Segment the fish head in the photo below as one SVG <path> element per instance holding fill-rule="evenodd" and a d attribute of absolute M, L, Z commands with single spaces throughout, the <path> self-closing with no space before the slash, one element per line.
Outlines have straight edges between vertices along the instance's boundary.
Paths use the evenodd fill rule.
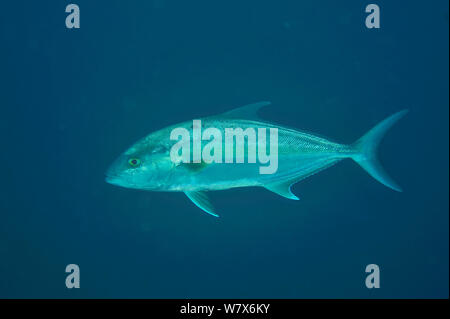
<path fill-rule="evenodd" d="M 110 166 L 106 173 L 106 182 L 118 186 L 128 188 L 152 190 L 160 189 L 163 185 L 170 172 L 173 164 L 170 160 L 169 151 L 167 147 L 148 138 L 144 138 L 136 143 L 118 157 Z"/>

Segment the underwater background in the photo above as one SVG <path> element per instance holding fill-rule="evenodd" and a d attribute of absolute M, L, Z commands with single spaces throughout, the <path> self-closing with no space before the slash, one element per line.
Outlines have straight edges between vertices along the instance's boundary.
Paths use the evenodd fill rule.
<path fill-rule="evenodd" d="M 0 109 L 1 173 L 0 200 L 0 298 L 449 298 L 449 86 L 448 1 L 331 1 L 182 1 L 168 0 L 138 1 L 74 0 L 81 10 L 81 29 L 65 28 L 65 8 L 69 1 L 3 1 L 0 13 Z M 324 135 L 342 143 L 352 143 L 375 124 L 399 110 L 409 109 L 410 113 L 389 131 L 379 149 L 383 166 L 405 191 L 397 193 L 377 182 L 349 159 L 293 186 L 301 201 L 291 201 L 261 188 L 244 188 L 210 193 L 220 218 L 211 217 L 192 204 L 183 193 L 146 192 L 116 187 L 105 183 L 105 171 L 115 158 L 138 139 L 165 126 L 264 100 L 274 103 L 261 112 L 263 119 Z M 365 28 L 365 8 L 371 2 L 381 6 L 381 29 Z M 367 289 L 365 267 L 373 262 L 380 267 L 381 289 Z M 72 263 L 80 266 L 80 289 L 67 289 L 65 267 Z"/>

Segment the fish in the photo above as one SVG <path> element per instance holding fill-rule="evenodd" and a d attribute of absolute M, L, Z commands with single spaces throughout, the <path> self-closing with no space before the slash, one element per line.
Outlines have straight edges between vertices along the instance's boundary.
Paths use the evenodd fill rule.
<path fill-rule="evenodd" d="M 229 128 L 253 128 L 276 129 L 278 141 L 277 150 L 277 171 L 271 174 L 260 174 L 260 163 L 247 162 L 239 163 L 200 162 L 174 161 L 170 151 L 176 142 L 171 137 L 171 132 L 176 128 L 184 128 L 193 131 L 195 121 L 187 121 L 166 127 L 150 134 L 139 140 L 119 156 L 106 171 L 106 182 L 116 186 L 147 191 L 182 192 L 197 206 L 205 212 L 215 217 L 219 216 L 209 197 L 208 192 L 241 187 L 262 187 L 287 199 L 296 200 L 300 199 L 291 191 L 292 186 L 302 180 L 333 166 L 344 159 L 351 159 L 357 163 L 373 178 L 390 189 L 401 192 L 401 188 L 385 171 L 377 158 L 377 149 L 386 132 L 409 111 L 404 109 L 388 117 L 376 125 L 352 144 L 342 144 L 312 133 L 279 125 L 262 119 L 259 115 L 260 109 L 272 103 L 264 101 L 237 108 L 218 115 L 208 116 L 201 119 L 201 129 L 215 128 L 222 132 Z M 229 141 L 222 138 L 221 143 L 225 150 Z M 250 147 L 245 149 L 244 157 L 248 160 Z M 196 143 L 194 139 L 188 143 Z"/>

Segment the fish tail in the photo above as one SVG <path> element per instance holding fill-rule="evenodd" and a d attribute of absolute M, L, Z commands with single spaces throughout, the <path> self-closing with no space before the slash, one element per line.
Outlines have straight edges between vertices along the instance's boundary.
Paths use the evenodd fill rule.
<path fill-rule="evenodd" d="M 392 115 L 385 119 L 374 127 L 354 143 L 351 145 L 355 153 L 350 157 L 354 160 L 370 175 L 378 181 L 391 189 L 401 192 L 402 190 L 400 186 L 384 171 L 377 157 L 377 149 L 379 144 L 386 133 L 392 126 L 408 112 L 408 110 L 403 110 Z"/>

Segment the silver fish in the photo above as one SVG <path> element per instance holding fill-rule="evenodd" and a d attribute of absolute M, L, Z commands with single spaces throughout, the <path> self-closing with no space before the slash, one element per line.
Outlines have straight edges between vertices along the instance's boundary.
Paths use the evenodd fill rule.
<path fill-rule="evenodd" d="M 107 172 L 106 182 L 122 187 L 153 191 L 184 192 L 199 208 L 214 216 L 218 216 L 207 195 L 207 191 L 230 189 L 230 188 L 256 186 L 263 187 L 288 199 L 299 200 L 291 191 L 292 185 L 335 164 L 344 159 L 349 158 L 354 160 L 374 178 L 386 186 L 397 191 L 402 191 L 394 180 L 387 175 L 377 159 L 376 150 L 386 131 L 409 111 L 405 110 L 395 113 L 378 124 L 354 143 L 349 145 L 336 143 L 316 135 L 273 124 L 260 119 L 257 114 L 261 107 L 268 105 L 271 102 L 258 102 L 222 114 L 201 119 L 203 129 L 211 127 L 224 132 L 226 128 L 276 128 L 278 132 L 278 168 L 275 174 L 259 174 L 260 163 L 175 163 L 170 156 L 170 151 L 175 142 L 170 139 L 170 133 L 174 128 L 181 127 L 192 131 L 193 121 L 188 121 L 165 128 L 150 134 L 137 142 L 116 159 Z M 226 141 L 222 140 L 223 146 L 226 149 Z"/>

